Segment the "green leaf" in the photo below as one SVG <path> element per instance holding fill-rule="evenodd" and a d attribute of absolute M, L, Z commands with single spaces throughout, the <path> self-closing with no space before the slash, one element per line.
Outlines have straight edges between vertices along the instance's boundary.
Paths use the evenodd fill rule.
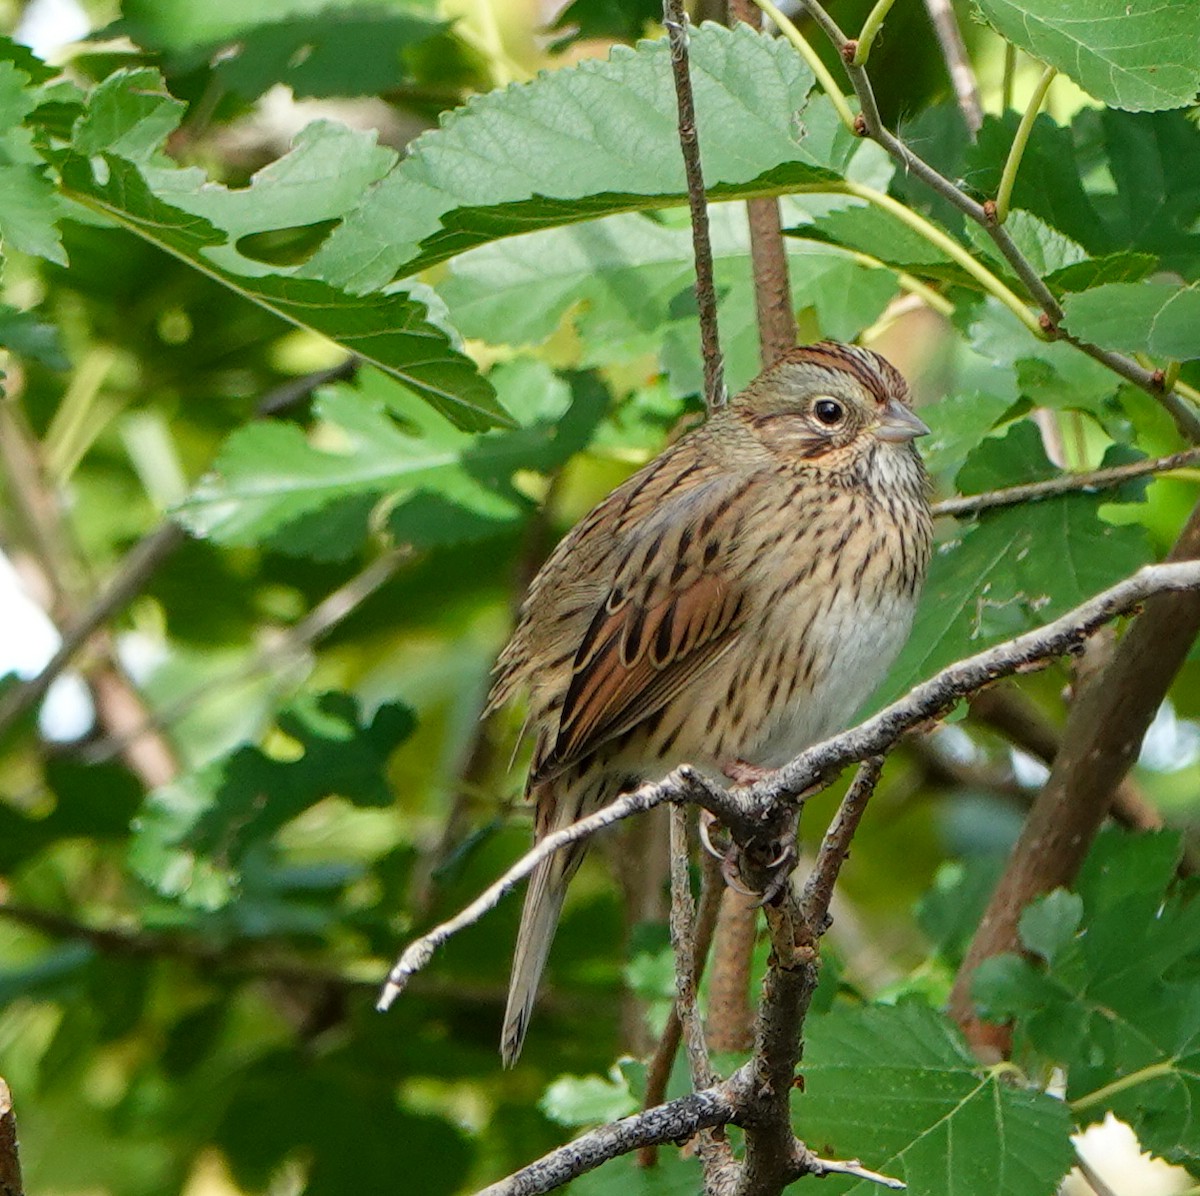
<path fill-rule="evenodd" d="M 578 1126 L 615 1120 L 635 1111 L 639 1103 L 629 1087 L 626 1077 L 615 1068 L 609 1079 L 597 1075 L 585 1076 L 561 1076 L 550 1084 L 539 1103 L 539 1108 L 551 1120 L 563 1126 Z"/>
<path fill-rule="evenodd" d="M 676 105 L 665 39 L 614 49 L 607 61 L 592 60 L 474 99 L 444 119 L 442 127 L 413 141 L 404 160 L 372 190 L 304 268 L 306 274 L 364 291 L 490 240 L 618 212 L 682 204 L 686 193 L 676 131 Z M 813 76 L 788 44 L 741 26 L 733 31 L 707 23 L 692 32 L 689 48 L 706 182 L 712 199 L 730 199 L 836 179 L 858 147 L 824 98 L 808 99 Z"/>
<path fill-rule="evenodd" d="M 568 228 L 542 231 L 475 249 L 455 258 L 440 289 L 452 319 L 465 335 L 499 343 L 540 343 L 552 334 L 569 308 L 584 345 L 584 364 L 600 366 L 660 347 L 666 329 L 678 326 L 683 352 L 670 354 L 677 375 L 672 378 L 676 392 L 692 391 L 701 369 L 691 290 L 695 273 L 690 229 L 628 213 Z M 839 249 L 791 239 L 787 245 L 795 308 L 813 308 L 822 335 L 849 340 L 879 316 L 898 290 L 891 272 L 863 266 Z M 712 209 L 710 221 L 722 338 L 730 387 L 736 391 L 760 370 L 748 227 L 743 210 L 731 204 Z"/>
<path fill-rule="evenodd" d="M 1137 283 L 1112 283 L 1067 296 L 1064 301 L 1067 328 L 1075 336 L 1113 349 L 1145 353 L 1166 359 L 1189 360 L 1200 357 L 1200 284 L 1189 286 L 1163 281 L 1148 281 Z"/>
<path fill-rule="evenodd" d="M 910 638 L 871 707 L 877 708 L 945 665 L 1054 618 L 1130 574 L 1151 558 L 1143 528 L 1135 525 L 1114 526 L 1098 518 L 1104 496 L 1073 494 L 987 513 L 936 550 Z M 1021 421 L 1004 438 L 987 438 L 959 473 L 960 483 L 968 493 L 1040 478 L 1053 473 L 1030 421 Z"/>
<path fill-rule="evenodd" d="M 921 407 L 920 414 L 931 430 L 930 436 L 921 440 L 920 447 L 921 455 L 931 473 L 937 475 L 948 469 L 960 466 L 969 451 L 975 448 L 1013 406 L 1015 398 L 979 391 L 950 395 L 935 403 Z"/>
<path fill-rule="evenodd" d="M 1011 212 L 1004 226 L 1011 238 L 1039 275 L 1045 275 L 1084 262 L 1088 256 L 1082 247 L 1032 213 L 1017 209 Z M 977 250 L 1008 272 L 1010 268 L 993 240 L 979 225 L 968 223 L 967 230 L 969 238 Z"/>
<path fill-rule="evenodd" d="M 972 992 L 986 1016 L 1014 1020 L 1021 1051 L 1031 1051 L 1066 1071 L 1067 1098 L 1084 1124 L 1111 1113 L 1132 1125 L 1143 1148 L 1192 1167 L 1200 1158 L 1200 1025 L 1195 1014 L 1200 1005 L 1200 905 L 1193 885 L 1175 882 L 1180 843 L 1178 834 L 1137 835 L 1107 831 L 1098 841 L 1080 877 L 1078 898 L 1056 893 L 1028 911 L 1022 920 L 1023 939 L 1030 930 L 1046 963 L 1043 967 L 1012 955 L 993 960 L 977 977 Z"/>
<path fill-rule="evenodd" d="M 359 354 L 363 359 L 409 386 L 440 411 L 464 427 L 482 427 L 506 420 L 488 384 L 464 355 L 454 348 L 448 335 L 429 321 L 426 304 L 403 292 L 354 297 L 316 280 L 273 275 L 249 277 L 214 264 L 208 250 L 225 242 L 225 235 L 210 222 L 155 197 L 135 164 L 108 155 L 102 159 L 108 177 L 97 177 L 89 160 L 70 158 L 62 166 L 63 187 L 69 195 L 298 327 L 311 329 Z"/>
<path fill-rule="evenodd" d="M 144 806 L 130 853 L 130 863 L 145 881 L 165 895 L 179 897 L 192 906 L 216 908 L 230 901 L 237 889 L 239 868 L 248 854 L 303 811 L 326 796 L 338 795 L 359 806 L 387 807 L 394 800 L 386 771 L 391 752 L 412 734 L 416 722 L 408 708 L 393 703 L 379 707 L 369 724 L 361 722 L 355 700 L 345 694 L 327 693 L 298 699 L 278 716 L 278 727 L 299 749 L 294 758 L 278 759 L 251 745 L 240 747 L 227 758 L 189 774 L 155 792 Z"/>
<path fill-rule="evenodd" d="M 1081 898 L 1063 889 L 1057 889 L 1028 907 L 1021 915 L 1019 926 L 1022 943 L 1052 965 L 1077 932 L 1083 915 L 1083 903 Z"/>
<path fill-rule="evenodd" d="M 511 503 L 485 488 L 462 470 L 462 461 L 474 441 L 445 422 L 425 421 L 422 436 L 412 436 L 386 415 L 380 400 L 344 387 L 323 393 L 314 403 L 314 414 L 322 422 L 312 443 L 297 425 L 262 421 L 238 430 L 229 438 L 216 461 L 214 473 L 199 485 L 179 511 L 193 532 L 226 543 L 257 543 L 340 500 L 363 496 L 373 499 L 385 493 L 399 497 L 429 488 L 477 515 L 492 519 L 512 519 L 516 513 Z M 325 557 L 340 547 L 359 548 L 365 528 L 351 541 L 336 524 L 332 536 L 296 545 L 303 551 Z M 276 538 L 279 547 L 288 547 L 287 536 Z"/>
<path fill-rule="evenodd" d="M 1156 268 L 1157 258 L 1151 254 L 1131 252 L 1123 252 L 1085 260 L 1064 266 L 1049 273 L 1045 280 L 1052 289 L 1059 293 L 1083 291 L 1091 287 L 1118 282 L 1136 282 L 1144 278 Z"/>
<path fill-rule="evenodd" d="M 658 0 L 572 0 L 558 16 L 551 28 L 555 32 L 567 30 L 567 34 L 552 44 L 554 51 L 560 51 L 579 41 L 593 39 L 620 40 L 632 42 L 644 35 L 648 24 L 662 19 L 662 7 Z"/>
<path fill-rule="evenodd" d="M 406 12 L 363 6 L 342 11 L 328 10 L 310 17 L 297 17 L 260 25 L 244 32 L 216 61 L 215 75 L 228 88 L 246 100 L 255 100 L 271 87 L 283 84 L 297 97 L 372 96 L 395 89 L 410 79 L 405 60 L 408 51 L 449 28 L 445 23 Z"/>
<path fill-rule="evenodd" d="M 821 1143 L 821 1153 L 839 1158 L 857 1158 L 874 1170 L 903 1177 L 912 1196 L 945 1196 L 946 1192 L 994 1193 L 998 1196 L 1050 1196 L 1074 1160 L 1070 1120 L 1063 1104 L 1042 1093 L 1018 1087 L 978 1064 L 955 1027 L 942 1015 L 915 1001 L 892 1007 L 836 1008 L 827 1015 L 808 1019 L 803 1067 L 805 1091 L 793 1101 L 797 1134 L 808 1143 Z M 868 1182 L 830 1177 L 822 1182 L 834 1192 L 863 1196 L 878 1190 Z"/>
<path fill-rule="evenodd" d="M 1200 37 L 1200 14 L 1191 0 L 1092 0 L 1083 8 L 1073 0 L 975 0 L 982 14 L 1003 36 L 1035 58 L 1059 69 L 1092 95 L 1111 107 L 1135 111 L 1178 108 L 1193 103 L 1200 88 L 1200 63 L 1194 51 Z"/>

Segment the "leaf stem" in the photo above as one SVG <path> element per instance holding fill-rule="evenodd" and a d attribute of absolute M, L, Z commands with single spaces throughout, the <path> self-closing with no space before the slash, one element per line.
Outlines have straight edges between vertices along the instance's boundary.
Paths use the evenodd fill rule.
<path fill-rule="evenodd" d="M 889 213 L 938 249 L 974 278 L 987 291 L 1012 311 L 1038 340 L 1047 338 L 1038 320 L 1023 301 L 996 275 L 974 257 L 960 244 L 943 231 L 905 205 L 884 193 L 856 182 L 846 180 L 838 183 L 825 183 L 801 186 L 797 191 L 815 193 L 844 193 L 860 198 Z"/>
<path fill-rule="evenodd" d="M 852 57 L 853 65 L 860 66 L 867 62 L 872 45 L 880 30 L 895 0 L 878 0 L 864 21 L 859 35 L 857 47 Z"/>
<path fill-rule="evenodd" d="M 1005 47 L 1001 88 L 1001 113 L 1006 112 L 1013 105 L 1013 90 L 1016 66 L 1016 47 L 1011 43 L 1006 43 Z"/>
<path fill-rule="evenodd" d="M 1036 86 L 1020 122 L 1004 166 L 996 198 L 996 222 L 1003 225 L 1008 216 L 1015 179 L 1037 116 L 1045 100 L 1049 88 L 1057 73 L 1056 67 L 1047 66 Z"/>
<path fill-rule="evenodd" d="M 815 75 L 822 88 L 829 97 L 842 122 L 848 130 L 856 133 L 855 117 L 844 95 L 831 74 L 813 48 L 796 26 L 771 0 L 754 0 L 755 4 L 773 21 L 787 40 L 797 49 Z M 887 0 L 889 8 L 892 0 Z"/>
<path fill-rule="evenodd" d="M 1080 1112 L 1104 1104 L 1112 1097 L 1122 1092 L 1152 1080 L 1174 1074 L 1177 1070 L 1177 1060 L 1171 1059 L 1141 1068 L 1068 1103 L 1072 1112 Z"/>

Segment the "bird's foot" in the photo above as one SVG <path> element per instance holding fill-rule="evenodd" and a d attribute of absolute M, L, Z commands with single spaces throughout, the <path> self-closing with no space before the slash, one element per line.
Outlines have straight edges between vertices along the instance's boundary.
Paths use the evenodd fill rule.
<path fill-rule="evenodd" d="M 730 838 L 723 843 L 714 842 L 714 831 L 724 835 L 724 829 L 714 815 L 702 809 L 699 821 L 699 831 L 702 844 L 707 851 L 721 862 L 721 874 L 727 885 L 736 892 L 755 899 L 756 908 L 775 903 L 784 890 L 798 860 L 795 827 L 791 825 L 781 838 L 763 843 L 754 843 L 743 849 Z M 745 884 L 744 876 L 747 870 L 753 873 L 755 880 L 763 882 L 758 888 Z"/>
<path fill-rule="evenodd" d="M 725 776 L 736 785 L 741 786 L 753 785 L 769 776 L 776 770 L 753 764 L 741 759 L 734 759 L 722 765 L 722 771 Z"/>

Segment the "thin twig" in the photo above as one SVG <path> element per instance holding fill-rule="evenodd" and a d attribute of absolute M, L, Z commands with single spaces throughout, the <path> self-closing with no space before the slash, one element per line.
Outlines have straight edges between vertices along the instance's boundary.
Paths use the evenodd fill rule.
<path fill-rule="evenodd" d="M 1003 488 L 979 494 L 952 497 L 932 504 L 933 517 L 960 516 L 1070 493 L 1097 491 L 1116 488 L 1125 482 L 1150 475 L 1175 471 L 1200 464 L 1200 448 L 1193 448 L 1171 455 L 1083 473 L 1070 473 L 1042 481 Z"/>
<path fill-rule="evenodd" d="M 914 152 L 883 125 L 874 91 L 866 70 L 852 62 L 855 46 L 818 0 L 801 0 L 802 4 L 838 50 L 861 106 L 861 115 L 854 119 L 852 128 L 880 144 L 905 173 L 916 177 L 981 227 L 989 234 L 1044 315 L 1044 334 L 1070 343 L 1155 398 L 1166 408 L 1182 435 L 1191 442 L 1200 442 L 1200 416 L 1168 386 L 1164 374 L 1147 369 L 1127 356 L 1082 341 L 1061 329 L 1063 311 L 1055 296 L 994 215 L 994 206 L 979 204 Z M 755 0 L 792 39 L 793 24 L 768 0 Z"/>
<path fill-rule="evenodd" d="M 706 405 L 710 411 L 724 405 L 727 400 L 722 354 L 718 334 L 717 306 L 707 207 L 689 66 L 687 18 L 682 0 L 663 0 L 663 20 L 668 32 L 678 111 L 678 135 L 684 163 L 691 221 L 696 279 L 695 285 L 704 369 Z"/>
<path fill-rule="evenodd" d="M 0 737 L 24 713 L 43 698 L 53 683 L 97 631 L 120 612 L 139 592 L 161 565 L 184 541 L 186 535 L 178 524 L 168 521 L 143 538 L 125 557 L 118 572 L 99 596 L 76 622 L 64 632 L 60 646 L 39 674 L 13 689 L 0 700 Z"/>
<path fill-rule="evenodd" d="M 958 104 L 973 142 L 982 124 L 983 114 L 977 83 L 954 11 L 949 0 L 925 0 L 925 5 L 932 22 Z"/>
<path fill-rule="evenodd" d="M 649 1110 L 621 1119 L 584 1134 L 504 1179 L 480 1191 L 476 1196 L 537 1196 L 560 1187 L 612 1159 L 650 1145 L 660 1145 L 689 1139 L 703 1129 L 729 1124 L 735 1120 L 746 1080 L 745 1068 L 727 1080 L 703 1091 L 692 1093 Z"/>
<path fill-rule="evenodd" d="M 363 362 L 357 355 L 351 354 L 335 365 L 288 381 L 266 393 L 256 406 L 256 414 L 261 417 L 276 416 L 307 401 L 320 387 L 337 382 L 354 380 Z"/>
<path fill-rule="evenodd" d="M 1200 561 L 1190 560 L 1147 566 L 1046 625 L 950 665 L 856 727 L 813 746 L 767 778 L 746 789 L 728 792 L 688 765 L 680 766 L 665 778 L 620 797 L 596 813 L 544 838 L 459 914 L 410 943 L 387 979 L 379 1003 L 381 1011 L 389 1006 L 415 972 L 426 966 L 438 947 L 460 930 L 474 924 L 548 856 L 621 820 L 669 801 L 697 804 L 717 817 L 741 845 L 778 835 L 793 818 L 798 796 L 832 779 L 849 764 L 886 753 L 904 734 L 944 714 L 959 700 L 1002 678 L 1038 668 L 1055 658 L 1074 651 L 1100 627 L 1129 612 L 1153 595 L 1200 589 Z"/>
<path fill-rule="evenodd" d="M 703 866 L 701 896 L 697 915 L 693 959 L 693 988 L 698 987 L 709 952 L 723 892 L 725 888 L 718 861 L 708 853 L 703 853 Z M 648 1109 L 663 1103 L 683 1030 L 677 1003 L 673 1003 L 646 1073 L 644 1108 Z M 639 1151 L 638 1163 L 643 1167 L 654 1166 L 657 1158 L 657 1145 L 648 1145 Z"/>

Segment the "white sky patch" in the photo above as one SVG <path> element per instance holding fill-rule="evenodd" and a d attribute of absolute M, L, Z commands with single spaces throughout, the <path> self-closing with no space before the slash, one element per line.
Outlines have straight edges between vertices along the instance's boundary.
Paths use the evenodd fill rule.
<path fill-rule="evenodd" d="M 13 35 L 14 40 L 29 47 L 40 58 L 51 59 L 66 46 L 83 38 L 91 31 L 91 24 L 85 12 L 77 0 L 34 0 L 26 9 Z"/>
<path fill-rule="evenodd" d="M 23 679 L 33 678 L 43 669 L 62 642 L 59 634 L 49 618 L 25 591 L 18 574 L 6 556 L 0 553 L 0 674 L 14 673 Z M 89 731 L 94 721 L 94 710 L 88 689 L 77 673 L 63 673 L 52 684 L 43 703 L 39 717 L 39 728 L 46 739 L 63 742 L 78 739 Z"/>

